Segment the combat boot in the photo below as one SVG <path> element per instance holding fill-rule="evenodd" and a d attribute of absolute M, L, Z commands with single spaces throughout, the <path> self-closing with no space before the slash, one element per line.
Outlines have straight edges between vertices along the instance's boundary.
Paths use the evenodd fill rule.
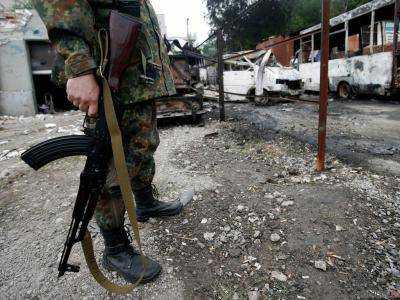
<path fill-rule="evenodd" d="M 134 191 L 138 221 L 142 222 L 146 222 L 152 217 L 165 217 L 177 215 L 182 212 L 183 208 L 182 202 L 178 201 L 170 202 L 164 202 L 160 201 L 154 197 L 153 189 L 151 185 L 140 190 Z"/>
<path fill-rule="evenodd" d="M 114 230 L 105 230 L 101 229 L 101 232 L 104 238 L 105 245 L 105 249 L 102 262 L 104 267 L 109 270 L 117 272 L 120 275 L 127 281 L 131 283 L 136 283 L 142 275 L 143 267 L 142 259 L 139 253 L 133 248 L 124 228 Z M 151 259 L 146 257 L 146 266 L 141 283 L 146 283 L 151 281 L 157 277 L 162 271 L 161 265 Z"/>

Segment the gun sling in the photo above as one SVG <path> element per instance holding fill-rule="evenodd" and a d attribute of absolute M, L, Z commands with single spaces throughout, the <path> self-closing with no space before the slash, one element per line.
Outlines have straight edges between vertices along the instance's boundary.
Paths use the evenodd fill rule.
<path fill-rule="evenodd" d="M 105 30 L 99 30 L 99 39 L 102 61 L 99 70 L 99 74 L 102 80 L 104 105 L 106 119 L 109 132 L 111 137 L 113 154 L 114 161 L 123 199 L 127 212 L 141 256 L 144 270 L 146 269 L 146 261 L 143 253 L 137 219 L 135 204 L 127 167 L 120 128 L 119 127 L 113 102 L 111 90 L 104 73 L 107 64 L 108 50 L 108 32 Z M 143 278 L 143 273 L 137 283 L 120 286 L 110 281 L 102 272 L 99 267 L 95 258 L 92 239 L 89 231 L 87 231 L 84 239 L 82 242 L 82 246 L 84 254 L 88 267 L 94 278 L 102 287 L 111 292 L 117 294 L 126 294 L 131 292 L 136 288 Z"/>

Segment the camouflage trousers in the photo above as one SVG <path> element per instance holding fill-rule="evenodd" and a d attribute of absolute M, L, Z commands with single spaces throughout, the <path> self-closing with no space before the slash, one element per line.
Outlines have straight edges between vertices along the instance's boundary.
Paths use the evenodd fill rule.
<path fill-rule="evenodd" d="M 154 101 L 147 101 L 135 105 L 126 109 L 122 118 L 121 127 L 127 164 L 133 191 L 141 189 L 152 184 L 153 179 L 155 172 L 155 167 L 154 154 L 159 144 L 159 137 L 157 129 L 156 108 Z M 96 221 L 100 228 L 107 230 L 117 229 L 124 225 L 125 210 L 125 206 L 120 194 L 111 192 L 118 184 L 114 164 L 111 160 L 109 173 L 107 177 L 107 182 L 106 189 L 96 208 L 95 215 Z"/>

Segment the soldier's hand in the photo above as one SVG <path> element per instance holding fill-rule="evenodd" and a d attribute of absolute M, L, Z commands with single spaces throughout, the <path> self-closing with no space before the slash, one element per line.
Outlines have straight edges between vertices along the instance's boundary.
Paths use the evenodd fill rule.
<path fill-rule="evenodd" d="M 80 111 L 87 112 L 89 116 L 96 116 L 98 109 L 98 100 L 100 93 L 100 89 L 95 77 L 92 73 L 88 75 L 86 75 L 74 78 L 68 80 L 66 90 L 68 99 L 74 106 L 79 107 Z"/>

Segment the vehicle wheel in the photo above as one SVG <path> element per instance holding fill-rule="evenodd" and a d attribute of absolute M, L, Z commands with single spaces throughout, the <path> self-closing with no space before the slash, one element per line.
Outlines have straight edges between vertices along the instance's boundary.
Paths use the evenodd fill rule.
<path fill-rule="evenodd" d="M 256 105 L 265 106 L 269 106 L 274 104 L 274 102 L 271 97 L 271 95 L 268 91 L 264 90 L 263 94 L 263 98 L 256 98 L 256 102 L 255 100 Z"/>
<path fill-rule="evenodd" d="M 337 90 L 337 95 L 339 99 L 351 99 L 352 95 L 351 86 L 346 82 L 341 82 L 338 87 Z"/>
<path fill-rule="evenodd" d="M 252 103 L 256 102 L 255 91 L 255 89 L 252 89 L 248 91 L 247 96 L 248 97 L 246 97 L 248 101 Z"/>

